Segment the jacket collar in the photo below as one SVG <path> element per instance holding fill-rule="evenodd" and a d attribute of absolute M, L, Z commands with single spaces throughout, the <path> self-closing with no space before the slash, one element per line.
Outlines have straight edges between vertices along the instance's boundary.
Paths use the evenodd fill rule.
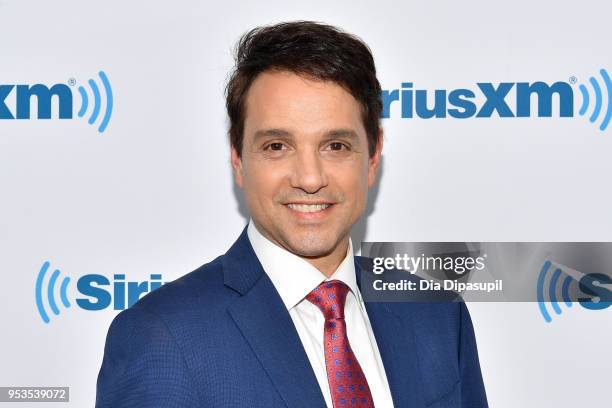
<path fill-rule="evenodd" d="M 228 312 L 268 375 L 272 383 L 287 407 L 298 408 L 325 407 L 325 402 L 316 378 L 289 313 L 270 279 L 265 273 L 248 239 L 246 226 L 239 237 L 222 259 L 225 285 L 241 294 L 228 308 Z"/>
<path fill-rule="evenodd" d="M 247 231 L 248 224 L 243 229 L 240 235 L 222 258 L 222 262 L 224 274 L 224 284 L 244 296 L 261 277 L 264 273 L 263 267 L 259 261 L 248 238 Z"/>

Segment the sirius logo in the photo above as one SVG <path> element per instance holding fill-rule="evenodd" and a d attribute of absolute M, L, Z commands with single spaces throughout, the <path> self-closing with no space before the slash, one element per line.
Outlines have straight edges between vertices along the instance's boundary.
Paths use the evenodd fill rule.
<path fill-rule="evenodd" d="M 572 307 L 573 300 L 577 300 L 582 307 L 589 310 L 605 310 L 612 304 L 612 290 L 605 287 L 612 284 L 612 277 L 602 273 L 594 273 L 584 274 L 569 267 L 546 260 L 542 265 L 538 278 L 536 286 L 538 306 L 541 314 L 546 322 L 551 322 L 553 317 L 546 306 L 547 302 L 557 316 L 563 313 L 559 303 L 563 302 L 567 308 Z"/>
<path fill-rule="evenodd" d="M 0 84 L 0 120 L 25 120 L 32 119 L 32 104 L 37 107 L 36 119 L 53 119 L 52 114 L 53 101 L 56 100 L 58 113 L 56 118 L 62 120 L 73 119 L 74 115 L 73 108 L 74 102 L 71 87 L 76 84 L 76 80 L 70 78 L 69 85 L 59 83 L 49 86 L 41 84 L 27 85 L 23 84 L 15 85 Z M 113 108 L 113 91 L 109 80 L 104 71 L 99 71 L 100 87 L 94 79 L 90 79 L 87 83 L 89 91 L 83 86 L 78 87 L 80 98 L 80 106 L 77 114 L 79 118 L 83 118 L 91 125 L 96 125 L 100 134 L 106 130 L 112 116 Z M 9 100 L 15 107 L 13 112 L 9 107 Z"/>
<path fill-rule="evenodd" d="M 107 276 L 96 274 L 90 274 L 82 276 L 77 280 L 76 286 L 78 294 L 75 298 L 69 294 L 71 278 L 67 276 L 62 277 L 61 270 L 55 269 L 50 275 L 46 274 L 50 269 L 50 262 L 45 261 L 38 274 L 35 287 L 35 301 L 38 312 L 43 322 L 49 323 L 51 319 L 48 310 L 54 315 L 60 315 L 60 309 L 57 299 L 61 300 L 61 304 L 66 310 L 72 307 L 72 299 L 79 308 L 90 311 L 99 311 L 112 306 L 114 310 L 123 310 L 133 305 L 141 296 L 158 288 L 163 285 L 161 274 L 151 274 L 149 281 L 126 281 L 125 274 L 114 274 L 111 280 Z"/>
<path fill-rule="evenodd" d="M 475 118 L 489 118 L 495 115 L 501 118 L 548 117 L 555 115 L 563 118 L 574 117 L 574 105 L 575 95 L 571 84 L 567 82 L 555 82 L 551 84 L 539 81 L 535 82 L 503 82 L 496 84 L 483 82 L 477 83 L 474 89 L 461 88 L 452 90 L 438 89 L 431 94 L 428 90 L 417 89 L 412 82 L 403 82 L 400 89 L 382 90 L 383 109 L 382 118 L 391 117 L 391 106 L 397 101 L 402 119 L 409 119 L 417 117 L 424 119 L 453 117 L 458 119 Z M 604 97 L 604 90 L 607 97 L 607 108 L 599 125 L 599 129 L 603 131 L 608 127 L 612 114 L 612 83 L 606 69 L 600 69 L 601 79 L 606 88 L 601 86 L 595 76 L 588 79 L 593 90 L 594 98 L 592 111 L 588 118 L 591 123 L 595 123 L 602 112 Z M 579 113 L 582 117 L 586 114 L 590 104 L 589 92 L 582 83 L 579 87 L 582 101 Z M 553 112 L 553 98 L 558 99 L 558 110 Z M 515 103 L 511 105 L 507 100 L 508 96 L 514 94 Z M 569 81 L 575 83 L 576 79 L 572 77 Z M 537 104 L 533 102 L 533 95 L 537 100 Z"/>

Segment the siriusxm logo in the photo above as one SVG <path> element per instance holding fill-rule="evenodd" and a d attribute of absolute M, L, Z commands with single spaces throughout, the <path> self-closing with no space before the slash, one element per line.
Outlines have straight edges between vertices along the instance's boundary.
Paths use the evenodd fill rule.
<path fill-rule="evenodd" d="M 0 120 L 23 120 L 32 119 L 32 105 L 36 106 L 37 110 L 36 119 L 52 119 L 52 101 L 57 100 L 57 119 L 73 119 L 74 115 L 73 110 L 74 101 L 71 86 L 76 85 L 76 80 L 70 78 L 69 85 L 59 83 L 49 86 L 41 84 L 27 85 L 12 85 L 0 84 Z M 94 125 L 98 122 L 98 132 L 103 133 L 109 124 L 113 110 L 113 91 L 108 78 L 104 71 L 100 71 L 99 76 L 101 87 L 91 78 L 87 83 L 89 91 L 83 86 L 78 87 L 80 98 L 80 106 L 77 114 L 79 118 L 84 118 L 90 125 Z M 14 110 L 10 109 L 9 104 L 14 105 Z M 89 116 L 85 116 L 89 110 Z"/>
<path fill-rule="evenodd" d="M 60 270 L 56 269 L 48 276 L 50 263 L 45 261 L 40 270 L 36 281 L 35 292 L 35 299 L 38 312 L 45 323 L 50 323 L 50 318 L 47 308 L 55 315 L 61 314 L 57 299 L 58 297 L 64 308 L 71 308 L 73 299 L 79 308 L 90 311 L 99 311 L 112 306 L 114 310 L 123 310 L 133 305 L 141 296 L 162 286 L 162 276 L 158 274 L 151 274 L 149 281 L 126 281 L 125 274 L 114 274 L 112 280 L 106 276 L 97 274 L 82 275 L 77 281 L 76 287 L 79 294 L 75 296 L 69 295 L 70 277 L 66 276 L 62 278 Z M 47 307 L 45 307 L 44 299 L 46 299 Z"/>
<path fill-rule="evenodd" d="M 554 113 L 560 117 L 574 117 L 574 92 L 571 84 L 566 82 L 547 83 L 539 81 L 535 82 L 502 82 L 498 84 L 479 82 L 474 89 L 463 88 L 451 90 L 437 89 L 432 96 L 428 90 L 416 89 L 412 82 L 401 83 L 401 89 L 383 90 L 382 94 L 383 104 L 382 118 L 390 118 L 392 105 L 397 101 L 401 118 L 408 119 L 418 117 L 423 119 L 452 117 L 458 119 L 475 118 L 489 118 L 496 115 L 502 118 L 541 117 L 552 117 Z M 606 70 L 601 68 L 600 73 L 605 89 L 594 76 L 588 79 L 594 95 L 592 99 L 584 83 L 579 85 L 582 102 L 578 113 L 584 117 L 592 104 L 592 112 L 587 116 L 590 123 L 595 123 L 602 113 L 603 117 L 598 127 L 602 132 L 608 127 L 612 114 L 612 83 Z M 553 113 L 553 98 L 558 99 L 558 111 Z M 603 113 L 604 90 L 607 96 L 607 109 Z M 515 104 L 507 102 L 510 95 L 514 97 Z M 575 83 L 576 79 L 572 77 L 569 82 Z M 532 103 L 535 95 L 538 103 Z"/>
<path fill-rule="evenodd" d="M 584 308 L 590 310 L 603 310 L 612 305 L 612 291 L 605 286 L 612 285 L 612 277 L 602 273 L 594 273 L 584 274 L 569 267 L 546 260 L 541 267 L 536 286 L 538 306 L 541 314 L 546 322 L 552 322 L 552 316 L 545 304 L 548 303 L 556 315 L 562 315 L 562 310 L 559 303 L 563 302 L 566 307 L 572 307 L 574 298 Z"/>

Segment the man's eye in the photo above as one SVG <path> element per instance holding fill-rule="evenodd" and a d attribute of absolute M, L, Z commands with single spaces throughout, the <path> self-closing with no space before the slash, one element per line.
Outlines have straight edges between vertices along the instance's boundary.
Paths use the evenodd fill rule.
<path fill-rule="evenodd" d="M 332 150 L 342 150 L 343 148 L 346 150 L 350 150 L 349 146 L 346 145 L 346 144 L 339 142 L 333 142 L 329 144 L 329 146 L 331 149 Z"/>
<path fill-rule="evenodd" d="M 269 144 L 264 147 L 264 150 L 274 150 L 279 151 L 277 150 L 282 150 L 283 144 L 279 142 L 274 142 Z"/>

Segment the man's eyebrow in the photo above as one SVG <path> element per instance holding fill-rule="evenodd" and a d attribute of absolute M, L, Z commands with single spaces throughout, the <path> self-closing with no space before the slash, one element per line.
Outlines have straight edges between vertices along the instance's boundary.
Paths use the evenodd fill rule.
<path fill-rule="evenodd" d="M 291 136 L 291 133 L 283 129 L 279 129 L 274 128 L 270 129 L 265 129 L 256 131 L 254 137 L 254 142 L 256 142 L 261 139 L 263 138 L 274 137 L 287 137 Z"/>
<path fill-rule="evenodd" d="M 354 131 L 350 129 L 333 129 L 335 130 L 331 130 L 326 133 L 326 138 L 342 138 L 357 139 L 357 133 Z"/>
<path fill-rule="evenodd" d="M 276 137 L 293 137 L 293 134 L 287 130 L 275 128 L 269 129 L 264 129 L 256 131 L 254 137 L 254 143 L 263 138 Z M 347 129 L 342 128 L 338 129 L 333 129 L 326 132 L 324 136 L 327 139 L 339 138 L 358 139 L 357 133 L 351 129 Z"/>

